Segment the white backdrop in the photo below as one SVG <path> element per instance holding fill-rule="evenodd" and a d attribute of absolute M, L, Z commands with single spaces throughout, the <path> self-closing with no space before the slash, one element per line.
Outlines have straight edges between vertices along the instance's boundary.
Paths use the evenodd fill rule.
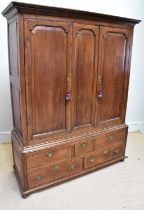
<path fill-rule="evenodd" d="M 144 24 L 143 22 L 138 25 L 136 25 L 135 29 L 133 45 L 132 61 L 131 66 L 131 73 L 129 91 L 128 103 L 126 121 L 130 126 L 129 131 L 144 130 L 144 62 L 143 64 L 144 58 L 143 52 L 144 48 Z M 139 19 L 144 20 L 144 10 L 143 12 L 144 4 L 144 0 L 74 0 L 70 1 L 66 0 L 23 0 L 24 2 L 38 4 L 76 9 L 89 11 L 108 14 L 126 17 Z M 10 139 L 10 132 L 12 128 L 12 122 L 11 105 L 9 84 L 8 67 L 7 32 L 7 23 L 5 18 L 0 14 L 0 141 Z M 10 2 L 10 0 L 0 0 L 0 13 Z M 19 2 L 23 2 L 23 1 L 19 0 Z"/>

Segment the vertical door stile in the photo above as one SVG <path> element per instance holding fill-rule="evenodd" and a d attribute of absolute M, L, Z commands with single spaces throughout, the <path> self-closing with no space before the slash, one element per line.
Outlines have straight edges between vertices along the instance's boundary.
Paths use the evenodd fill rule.
<path fill-rule="evenodd" d="M 66 74 L 66 94 L 65 98 L 66 106 L 66 126 L 67 132 L 70 132 L 72 127 L 71 124 L 72 119 L 71 121 L 72 113 L 71 115 L 72 109 L 72 103 L 73 99 L 72 84 L 73 79 L 72 76 L 73 72 L 72 71 L 72 25 L 71 22 L 68 26 L 68 38 L 67 42 L 68 50 L 67 69 Z"/>
<path fill-rule="evenodd" d="M 97 126 L 100 119 L 101 113 L 101 109 L 103 93 L 101 92 L 101 98 L 99 101 L 98 96 L 98 95 L 100 92 L 98 91 L 102 91 L 102 87 L 103 75 L 103 61 L 104 55 L 103 57 L 104 51 L 104 43 L 103 38 L 104 38 L 103 34 L 104 36 L 103 32 L 102 27 L 100 27 L 99 34 L 99 46 L 98 53 L 99 57 L 98 62 L 98 66 L 97 81 L 96 96 L 96 108 L 97 106 L 96 113 L 96 119 L 95 117 L 96 121 L 95 119 L 96 126 Z"/>
<path fill-rule="evenodd" d="M 73 50 L 73 58 L 74 80 L 74 99 L 72 112 L 73 118 L 72 117 L 73 123 L 73 128 L 76 129 L 78 128 L 95 127 L 95 122 L 96 100 L 96 84 L 98 60 L 98 45 L 99 31 L 99 27 L 97 26 L 74 23 L 73 28 L 73 42 L 74 47 Z"/>

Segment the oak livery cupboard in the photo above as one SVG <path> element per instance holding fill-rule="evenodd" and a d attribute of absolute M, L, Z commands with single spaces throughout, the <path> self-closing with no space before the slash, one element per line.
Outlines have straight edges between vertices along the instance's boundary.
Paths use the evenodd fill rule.
<path fill-rule="evenodd" d="M 140 22 L 139 20 L 124 18 L 81 11 L 12 2 L 2 13 L 7 18 L 8 24 L 8 35 L 10 78 L 13 118 L 12 144 L 13 148 L 14 167 L 20 186 L 23 197 L 35 191 L 84 174 L 114 163 L 124 160 L 127 134 L 127 126 L 125 123 L 125 118 L 129 78 L 132 43 L 134 25 Z"/>

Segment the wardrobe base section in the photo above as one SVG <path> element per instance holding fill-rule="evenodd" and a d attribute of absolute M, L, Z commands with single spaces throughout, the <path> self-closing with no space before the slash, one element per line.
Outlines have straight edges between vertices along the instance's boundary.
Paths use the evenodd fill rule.
<path fill-rule="evenodd" d="M 81 171 L 81 172 L 68 177 L 66 177 L 62 179 L 53 181 L 50 183 L 48 183 L 44 185 L 35 187 L 35 188 L 24 190 L 23 186 L 22 186 L 20 181 L 19 176 L 16 169 L 15 170 L 15 166 L 13 167 L 14 169 L 15 174 L 17 179 L 21 194 L 23 198 L 27 198 L 30 195 L 36 192 L 42 191 L 42 190 L 51 188 L 52 187 L 58 186 L 58 185 L 74 179 L 79 178 L 82 176 L 92 173 L 93 173 L 98 170 L 103 169 L 111 165 L 115 164 L 119 162 L 124 162 L 125 158 L 126 157 L 119 157 L 118 159 L 111 161 L 95 168 L 92 168 L 88 170 Z"/>
<path fill-rule="evenodd" d="M 111 128 L 103 131 L 103 132 L 81 136 L 65 141 L 65 143 L 61 143 L 61 138 L 59 142 L 47 143 L 40 145 L 33 146 L 29 146 L 22 148 L 20 142 L 15 134 L 12 134 L 13 153 L 14 161 L 14 169 L 18 178 L 22 195 L 24 197 L 36 191 L 49 187 L 74 178 L 90 172 L 104 167 L 120 161 L 124 161 L 125 157 L 125 152 L 127 137 L 127 126 L 123 124 L 123 126 L 115 128 Z"/>

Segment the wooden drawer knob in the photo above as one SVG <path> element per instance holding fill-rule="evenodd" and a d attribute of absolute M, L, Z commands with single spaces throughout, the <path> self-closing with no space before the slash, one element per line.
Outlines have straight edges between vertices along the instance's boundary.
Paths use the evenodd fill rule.
<path fill-rule="evenodd" d="M 86 143 L 81 143 L 80 146 L 83 150 L 86 146 Z"/>
<path fill-rule="evenodd" d="M 90 161 L 91 163 L 95 163 L 96 159 L 95 157 L 91 158 Z"/>
<path fill-rule="evenodd" d="M 35 176 L 36 181 L 38 181 L 42 179 L 42 177 L 41 176 L 37 176 L 36 178 Z"/>
<path fill-rule="evenodd" d="M 109 154 L 110 150 L 109 152 L 109 149 L 105 149 L 107 150 L 104 150 L 103 154 L 105 155 Z"/>
<path fill-rule="evenodd" d="M 47 156 L 48 157 L 50 158 L 54 156 L 55 152 L 53 151 L 48 151 Z"/>
<path fill-rule="evenodd" d="M 104 90 L 100 89 L 97 91 L 97 95 L 98 99 L 102 100 L 103 98 L 103 91 Z"/>

